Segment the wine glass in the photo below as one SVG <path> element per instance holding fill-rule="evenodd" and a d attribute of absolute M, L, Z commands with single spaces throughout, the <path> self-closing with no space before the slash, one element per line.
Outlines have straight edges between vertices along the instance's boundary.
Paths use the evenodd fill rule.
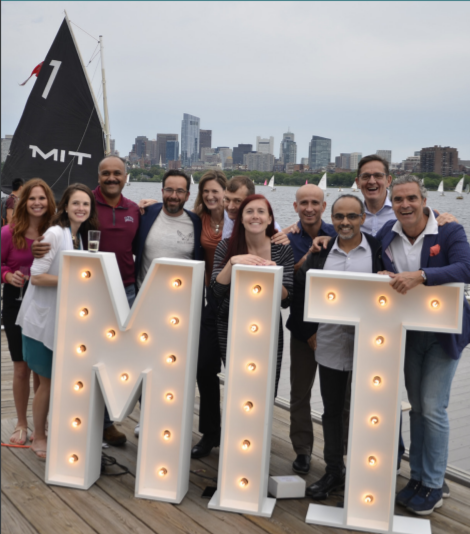
<path fill-rule="evenodd" d="M 20 294 L 18 298 L 15 300 L 19 301 L 23 301 L 23 288 L 26 280 L 29 279 L 30 273 L 30 267 L 28 266 L 20 266 L 20 268 L 19 269 L 23 276 L 23 284 L 20 288 Z"/>

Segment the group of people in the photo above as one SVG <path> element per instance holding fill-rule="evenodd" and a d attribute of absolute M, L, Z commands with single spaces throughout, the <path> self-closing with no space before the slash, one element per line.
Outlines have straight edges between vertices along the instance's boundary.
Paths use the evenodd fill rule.
<path fill-rule="evenodd" d="M 67 189 L 56 210 L 52 192 L 42 180 L 32 179 L 24 185 L 10 223 L 2 228 L 2 280 L 4 284 L 4 324 L 14 365 L 13 391 L 19 420 L 10 442 L 22 445 L 28 439 L 26 415 L 31 370 L 34 376 L 32 451 L 40 458 L 46 458 L 47 426 L 59 251 L 85 248 L 88 229 L 101 230 L 100 251 L 115 253 L 130 307 L 154 258 L 165 258 L 205 260 L 205 297 L 202 315 L 197 372 L 200 401 L 199 430 L 202 436 L 191 452 L 192 458 L 203 458 L 219 445 L 221 432 L 219 373 L 226 356 L 231 275 L 233 264 L 283 266 L 282 307 L 291 307 L 286 327 L 291 331 L 290 408 L 290 436 L 296 456 L 292 470 L 305 476 L 309 471 L 314 439 L 310 408 L 310 396 L 318 365 L 324 411 L 323 418 L 325 475 L 306 490 L 316 501 L 345 486 L 344 450 L 355 330 L 349 326 L 307 323 L 303 319 L 306 272 L 311 269 L 390 274 L 392 288 L 403 294 L 420 284 L 435 285 L 450 282 L 470 283 L 470 247 L 464 231 L 451 214 L 438 214 L 426 206 L 426 191 L 418 178 L 409 175 L 392 181 L 386 161 L 375 155 L 363 158 L 359 163 L 356 181 L 364 197 L 364 202 L 354 195 L 342 195 L 331 205 L 331 225 L 321 219 L 326 207 L 323 190 L 313 184 L 298 188 L 294 205 L 299 221 L 281 231 L 268 199 L 255 193 L 254 183 L 246 176 L 235 176 L 228 181 L 222 171 L 209 171 L 201 178 L 193 211 L 184 208 L 190 193 L 190 178 L 181 170 L 166 171 L 162 183 L 162 203 L 145 199 L 138 205 L 121 195 L 126 181 L 126 162 L 115 156 L 108 156 L 99 163 L 97 188 L 93 191 L 77 183 Z M 463 348 L 470 342 L 470 305 L 463 303 L 463 334 L 408 333 L 405 358 L 405 381 L 411 406 L 410 482 L 397 496 L 397 502 L 420 514 L 431 513 L 449 492 L 444 482 L 449 432 L 446 410 L 452 381 Z M 103 441 L 119 446 L 127 440 L 104 412 Z M 280 316 L 275 393 L 279 382 L 283 344 L 283 330 Z M 19 267 L 30 266 L 30 283 L 21 302 L 16 299 L 26 278 Z"/>

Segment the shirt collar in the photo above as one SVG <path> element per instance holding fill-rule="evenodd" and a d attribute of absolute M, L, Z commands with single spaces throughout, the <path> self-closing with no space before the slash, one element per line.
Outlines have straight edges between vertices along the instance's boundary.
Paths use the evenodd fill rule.
<path fill-rule="evenodd" d="M 362 237 L 361 242 L 356 248 L 351 250 L 348 254 L 360 248 L 367 250 L 368 246 L 368 243 L 364 234 L 365 233 L 361 233 Z M 339 247 L 338 242 L 339 244 L 339 236 L 335 241 L 330 252 L 336 251 L 342 254 L 346 254 L 347 256 L 347 253 Z"/>
<path fill-rule="evenodd" d="M 377 215 L 383 211 L 384 210 L 392 209 L 392 204 L 390 199 L 389 198 L 388 191 L 386 197 L 386 198 L 384 203 L 380 210 L 374 214 L 368 210 L 366 203 L 365 206 L 365 212 L 371 215 Z"/>
<path fill-rule="evenodd" d="M 421 235 L 431 235 L 438 234 L 438 224 L 434 214 L 433 210 L 426 206 L 424 209 L 424 213 L 428 216 L 428 220 L 425 228 Z M 396 233 L 401 237 L 408 240 L 408 238 L 403 231 L 401 223 L 397 220 L 393 226 L 392 231 Z"/>

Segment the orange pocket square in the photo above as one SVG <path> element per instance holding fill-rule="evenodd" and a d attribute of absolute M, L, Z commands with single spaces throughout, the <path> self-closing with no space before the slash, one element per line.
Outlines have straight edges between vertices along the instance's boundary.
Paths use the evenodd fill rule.
<path fill-rule="evenodd" d="M 430 255 L 431 257 L 436 256 L 439 254 L 440 250 L 440 246 L 438 243 L 430 248 Z"/>

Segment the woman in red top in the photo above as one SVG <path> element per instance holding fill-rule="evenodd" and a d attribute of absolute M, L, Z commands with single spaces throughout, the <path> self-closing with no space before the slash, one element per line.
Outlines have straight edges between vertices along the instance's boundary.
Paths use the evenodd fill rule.
<path fill-rule="evenodd" d="M 23 359 L 22 348 L 21 328 L 15 324 L 22 300 L 18 300 L 20 293 L 20 289 L 25 283 L 25 278 L 20 269 L 22 267 L 29 269 L 33 261 L 31 246 L 34 240 L 46 231 L 55 212 L 55 202 L 51 189 L 43 180 L 36 178 L 30 180 L 24 185 L 11 222 L 1 229 L 1 279 L 4 284 L 3 301 L 3 318 L 9 349 L 14 366 L 13 383 L 13 393 L 18 419 L 15 430 L 10 439 L 10 444 L 25 445 L 27 438 L 27 420 L 26 415 L 30 389 L 30 369 Z M 38 376 L 33 372 L 34 391 L 39 386 Z"/>

